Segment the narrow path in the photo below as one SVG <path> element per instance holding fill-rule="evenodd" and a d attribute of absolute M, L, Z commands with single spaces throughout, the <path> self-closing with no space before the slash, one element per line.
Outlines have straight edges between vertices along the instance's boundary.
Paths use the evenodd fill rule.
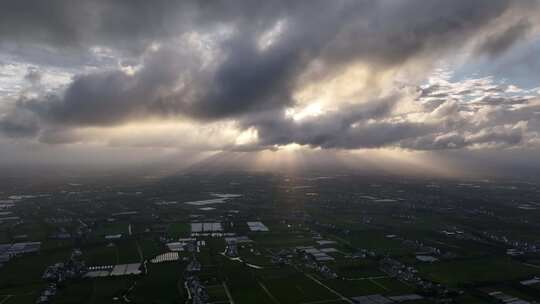
<path fill-rule="evenodd" d="M 95 303 L 96 293 L 96 279 L 94 278 L 92 278 L 92 293 L 90 298 L 89 303 Z"/>
<path fill-rule="evenodd" d="M 258 285 L 262 288 L 272 301 L 273 302 L 276 304 L 280 304 L 280 303 L 273 295 L 263 283 L 259 281 L 257 281 Z"/>
<path fill-rule="evenodd" d="M 183 291 L 184 289 L 187 294 L 187 298 L 185 303 L 189 303 L 188 302 L 191 298 L 191 294 L 189 288 L 187 288 L 187 282 L 186 282 L 181 279 L 179 279 L 176 285 L 177 285 L 177 289 L 179 296 L 181 296 L 185 293 Z"/>
<path fill-rule="evenodd" d="M 122 297 L 125 303 L 130 303 L 131 301 L 128 297 L 132 290 L 136 287 L 137 281 L 134 281 L 132 285 L 125 291 Z"/>
<path fill-rule="evenodd" d="M 309 274 L 303 274 L 318 284 L 322 286 L 331 292 L 336 295 L 342 300 L 348 302 L 346 303 L 354 304 L 354 302 L 348 298 L 344 296 L 338 292 L 331 288 L 326 285 L 318 280 L 316 278 Z"/>
<path fill-rule="evenodd" d="M 15 295 L 5 295 L 5 297 L 1 302 L 0 300 L 0 304 L 3 304 L 7 302 L 10 298 L 14 296 Z"/>
<path fill-rule="evenodd" d="M 116 264 L 114 265 L 118 265 L 120 262 L 119 250 L 117 245 L 116 244 L 114 245 L 116 257 Z"/>
<path fill-rule="evenodd" d="M 530 267 L 537 268 L 539 268 L 540 270 L 540 265 L 537 265 L 528 263 L 524 263 L 522 264 Z"/>
<path fill-rule="evenodd" d="M 144 262 L 144 258 L 142 250 L 138 240 L 136 240 L 136 245 L 138 252 L 140 260 L 140 263 L 143 263 Z"/>
<path fill-rule="evenodd" d="M 226 283 L 227 282 L 223 282 L 222 284 L 224 288 L 226 294 L 229 300 L 229 302 L 230 304 L 234 304 L 234 300 L 233 299 Z"/>
<path fill-rule="evenodd" d="M 389 289 L 385 286 L 373 279 L 369 279 L 369 281 L 378 286 L 382 288 L 386 291 L 389 291 Z"/>

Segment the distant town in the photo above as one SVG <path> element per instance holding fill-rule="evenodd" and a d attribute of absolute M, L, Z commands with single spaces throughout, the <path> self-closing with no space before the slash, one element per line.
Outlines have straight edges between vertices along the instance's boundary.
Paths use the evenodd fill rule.
<path fill-rule="evenodd" d="M 75 181 L 50 185 L 33 190 L 23 186 L 11 185 L 0 192 L 0 303 L 280 303 L 349 303 L 372 304 L 401 303 L 538 303 L 540 296 L 540 188 L 538 184 L 498 181 L 476 181 L 409 179 L 390 177 L 367 178 L 353 175 L 305 176 L 230 172 L 214 175 L 185 174 L 149 181 L 142 179 L 127 182 Z"/>

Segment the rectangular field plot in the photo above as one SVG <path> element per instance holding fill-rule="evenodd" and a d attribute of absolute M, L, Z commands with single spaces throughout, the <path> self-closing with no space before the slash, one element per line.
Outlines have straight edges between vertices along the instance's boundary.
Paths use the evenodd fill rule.
<path fill-rule="evenodd" d="M 244 284 L 227 284 L 232 298 L 234 301 L 234 303 L 241 304 L 262 303 L 260 304 L 276 304 L 265 292 L 256 282 L 247 282 Z"/>
<path fill-rule="evenodd" d="M 88 266 L 101 265 L 112 265 L 117 263 L 117 249 L 115 246 L 97 245 L 98 246 L 82 248 L 83 258 Z"/>
<path fill-rule="evenodd" d="M 118 303 L 112 298 L 119 297 L 132 285 L 132 279 L 125 277 L 117 277 L 115 278 L 97 278 L 88 280 L 84 280 L 72 283 L 68 285 L 64 288 L 59 290 L 58 294 L 54 298 L 54 303 L 60 303 L 64 304 L 73 303 L 98 304 L 105 303 Z"/>
<path fill-rule="evenodd" d="M 346 296 L 351 297 L 366 295 L 375 294 L 383 294 L 389 291 L 390 289 L 379 283 L 378 283 L 376 279 L 372 280 L 367 279 L 357 280 L 349 280 L 334 279 L 328 280 L 321 281 L 327 286 Z"/>
<path fill-rule="evenodd" d="M 135 303 L 183 303 L 184 293 L 184 288 L 180 281 L 182 273 L 182 269 L 179 265 L 173 264 L 148 264 L 148 276 L 142 276 L 129 296 L 130 300 Z"/>
<path fill-rule="evenodd" d="M 106 235 L 114 235 L 118 234 L 127 235 L 129 231 L 128 230 L 129 223 L 127 222 L 114 222 L 112 223 L 106 223 L 102 224 L 95 230 L 94 234 L 97 236 L 102 237 Z"/>
<path fill-rule="evenodd" d="M 140 261 L 139 252 L 135 240 L 124 240 L 110 244 L 101 244 L 90 247 L 82 248 L 83 258 L 88 266 L 109 265 L 135 263 Z"/>
<path fill-rule="evenodd" d="M 142 239 L 138 241 L 143 253 L 144 259 L 150 259 L 154 257 L 159 254 L 163 253 L 167 251 L 164 247 L 158 240 L 150 239 Z"/>
<path fill-rule="evenodd" d="M 383 254 L 398 255 L 405 254 L 409 254 L 414 252 L 414 250 L 403 245 L 401 241 L 387 238 L 383 232 L 377 231 L 369 231 L 356 231 L 350 235 L 345 238 L 352 246 L 365 249 L 372 250 L 378 253 Z"/>
<path fill-rule="evenodd" d="M 351 279 L 366 277 L 386 276 L 386 274 L 379 269 L 379 263 L 376 261 L 368 259 L 345 259 L 330 265 L 330 268 L 334 270 L 339 276 L 344 278 Z"/>
<path fill-rule="evenodd" d="M 334 300 L 339 300 L 338 296 L 332 293 L 312 280 L 302 274 L 298 273 L 285 277 L 268 280 L 264 280 L 263 284 L 271 295 L 281 303 L 295 303 Z"/>
<path fill-rule="evenodd" d="M 134 263 L 142 261 L 141 260 L 141 256 L 140 258 L 139 253 L 136 242 L 134 240 L 130 240 L 128 241 L 120 242 L 116 245 L 118 249 L 119 255 L 119 263 Z"/>
<path fill-rule="evenodd" d="M 190 225 L 187 223 L 173 223 L 169 225 L 167 232 L 168 235 L 172 237 L 185 237 L 189 236 L 190 232 Z M 201 232 L 199 228 L 199 231 L 192 231 L 195 232 Z M 193 228 L 193 224 L 196 224 L 194 222 L 192 225 Z"/>
<path fill-rule="evenodd" d="M 223 285 L 221 284 L 215 284 L 217 285 L 212 285 L 206 286 L 209 297 L 209 302 L 221 302 L 225 303 L 229 302 L 229 300 L 227 294 Z"/>
<path fill-rule="evenodd" d="M 532 276 L 540 274 L 540 268 L 530 267 L 506 257 L 496 258 L 491 258 L 479 258 L 464 260 L 444 261 L 436 263 L 417 265 L 420 273 L 434 281 L 453 286 L 466 283 L 491 282 L 513 279 L 526 279 Z"/>

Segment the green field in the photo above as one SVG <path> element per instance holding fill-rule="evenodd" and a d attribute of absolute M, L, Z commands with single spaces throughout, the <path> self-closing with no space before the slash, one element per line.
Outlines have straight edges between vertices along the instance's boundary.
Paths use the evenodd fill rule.
<path fill-rule="evenodd" d="M 527 266 L 522 264 L 507 257 L 493 258 L 488 257 L 482 258 L 462 260 L 444 261 L 431 264 L 421 264 L 417 267 L 421 273 L 428 278 L 438 282 L 450 285 L 455 286 L 467 283 L 492 282 L 496 282 L 506 280 L 515 280 L 528 278 L 532 276 L 540 274 L 540 269 Z"/>
<path fill-rule="evenodd" d="M 191 231 L 190 228 L 190 224 L 188 223 L 172 223 L 171 225 L 170 223 L 167 232 L 167 234 L 171 237 L 176 238 L 183 237 L 187 237 L 189 236 Z"/>
<path fill-rule="evenodd" d="M 184 289 L 181 278 L 182 270 L 186 266 L 176 262 L 171 263 L 153 264 L 148 263 L 148 275 L 144 276 L 141 276 L 132 292 L 129 295 L 129 299 L 136 303 L 180 303 L 184 296 Z"/>
<path fill-rule="evenodd" d="M 331 268 L 339 275 L 345 278 L 352 279 L 365 277 L 376 276 L 382 276 L 386 275 L 379 269 L 379 264 L 377 261 L 370 259 L 341 259 L 330 265 Z"/>
<path fill-rule="evenodd" d="M 151 259 L 157 255 L 162 253 L 168 251 L 159 241 L 152 239 L 140 239 L 138 241 L 143 253 L 144 259 Z"/>
<path fill-rule="evenodd" d="M 59 290 L 58 294 L 54 299 L 54 303 L 60 303 L 64 304 L 73 303 L 96 304 L 107 303 L 119 303 L 113 300 L 114 297 L 120 297 L 124 291 L 128 289 L 133 283 L 132 278 L 126 277 L 117 277 L 115 278 L 102 278 L 83 280 L 71 283 L 64 288 Z"/>
<path fill-rule="evenodd" d="M 119 240 L 109 244 L 103 243 L 93 246 L 88 246 L 82 249 L 83 257 L 88 266 L 105 265 L 110 265 L 130 263 L 140 262 L 139 254 L 135 240 Z"/>
<path fill-rule="evenodd" d="M 271 294 L 281 303 L 295 303 L 315 301 L 320 301 L 338 299 L 336 295 L 332 293 L 304 275 L 300 273 L 294 273 L 283 277 L 266 280 L 263 283 Z"/>
<path fill-rule="evenodd" d="M 385 254 L 398 255 L 409 254 L 415 251 L 403 245 L 400 241 L 386 238 L 385 235 L 386 233 L 379 231 L 355 231 L 349 235 L 345 238 L 351 245 L 357 248 L 372 250 L 380 254 Z"/>
<path fill-rule="evenodd" d="M 106 235 L 110 235 L 119 234 L 127 235 L 128 233 L 128 227 L 129 223 L 127 222 L 114 222 L 110 223 L 104 223 L 99 226 L 94 232 L 98 237 L 102 237 Z"/>

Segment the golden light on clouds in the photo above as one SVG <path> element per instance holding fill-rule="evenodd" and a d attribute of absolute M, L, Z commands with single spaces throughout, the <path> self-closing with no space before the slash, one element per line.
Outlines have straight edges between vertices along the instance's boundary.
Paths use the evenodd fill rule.
<path fill-rule="evenodd" d="M 313 64 L 313 67 L 302 76 L 304 80 L 300 81 L 300 85 L 293 94 L 293 98 L 298 106 L 305 106 L 311 104 L 318 104 L 322 107 L 327 108 L 331 108 L 343 102 L 350 102 L 350 99 L 366 93 L 370 80 L 373 74 L 368 65 L 360 63 L 349 65 L 329 75 L 320 76 L 312 75 L 317 73 L 317 64 Z"/>

